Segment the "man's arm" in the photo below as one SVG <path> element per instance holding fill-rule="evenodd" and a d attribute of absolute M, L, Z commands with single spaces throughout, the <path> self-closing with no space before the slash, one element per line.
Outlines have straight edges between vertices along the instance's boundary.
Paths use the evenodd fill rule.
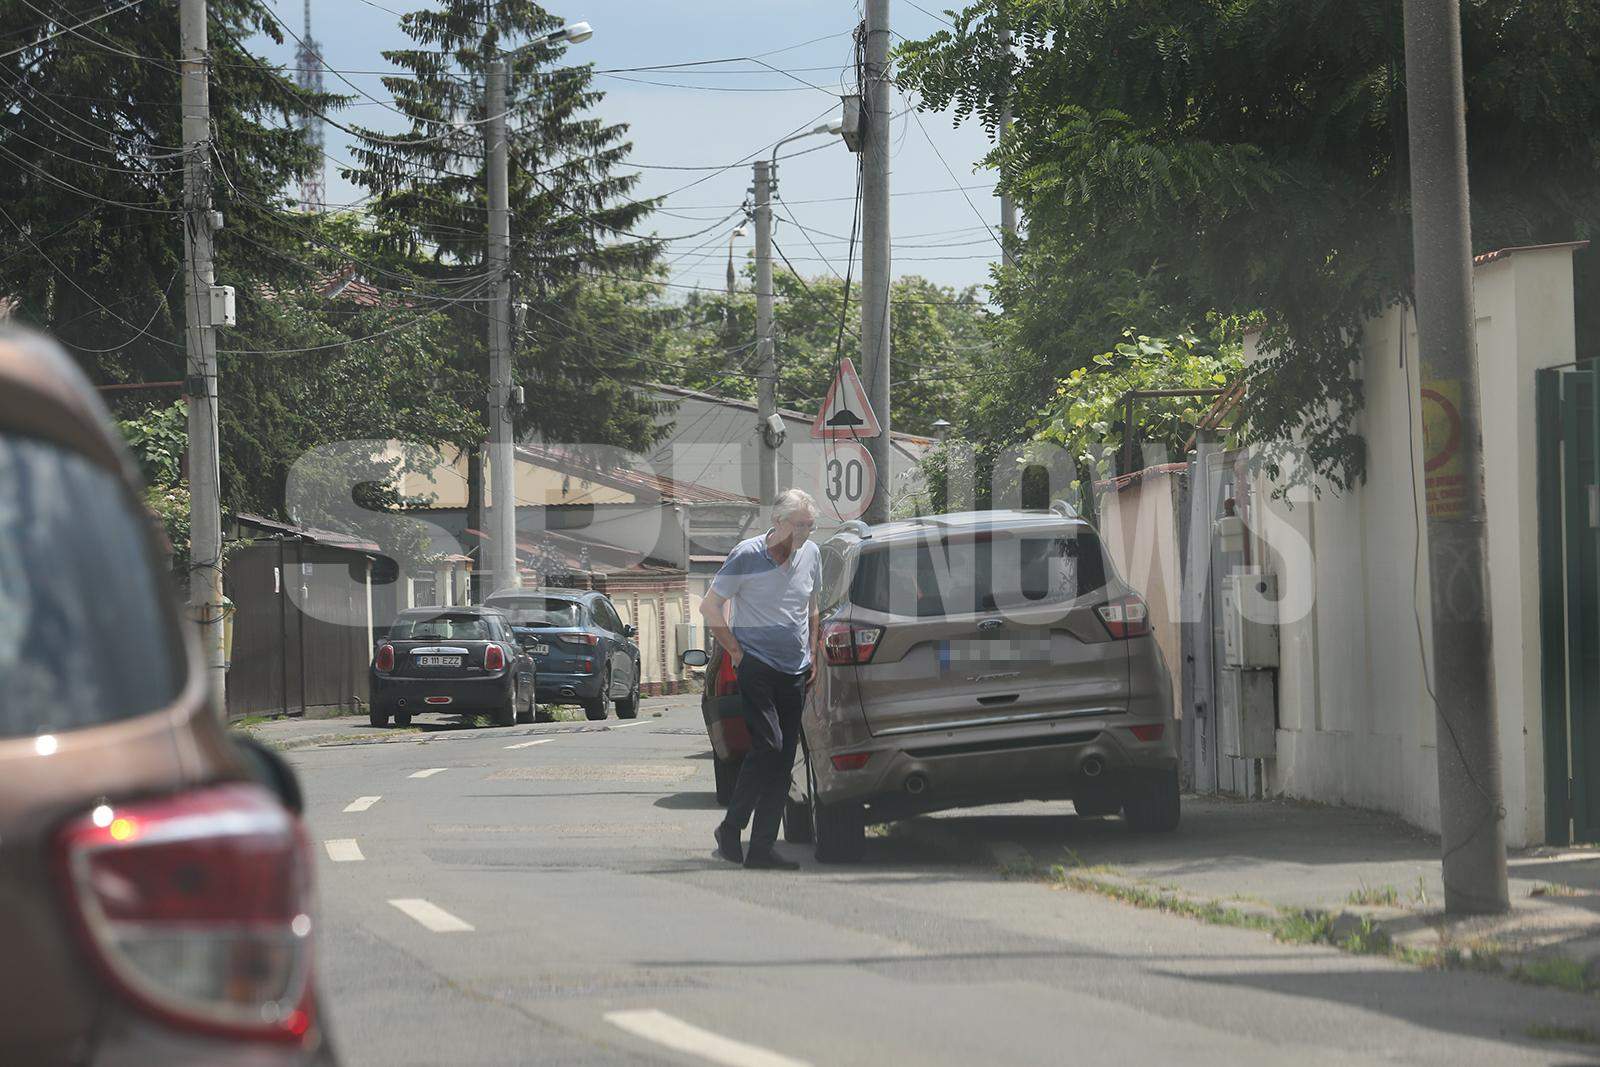
<path fill-rule="evenodd" d="M 700 610 L 714 638 L 728 654 L 734 666 L 738 667 L 743 657 L 743 651 L 735 638 L 727 619 L 726 610 L 726 599 L 713 589 L 708 591 L 702 602 Z"/>

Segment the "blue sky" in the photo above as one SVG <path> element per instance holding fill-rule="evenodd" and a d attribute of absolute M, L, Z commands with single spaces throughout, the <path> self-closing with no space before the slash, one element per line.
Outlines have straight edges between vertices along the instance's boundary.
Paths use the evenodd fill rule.
<path fill-rule="evenodd" d="M 771 73 L 732 74 L 729 70 L 757 70 L 752 64 L 597 76 L 596 85 L 607 93 L 598 110 L 607 120 L 629 124 L 635 162 L 669 167 L 724 165 L 751 156 L 783 135 L 837 115 L 836 93 L 852 79 L 850 31 L 861 16 L 857 4 L 814 0 L 569 0 L 570 6 L 545 5 L 561 18 L 591 22 L 596 35 L 568 53 L 603 70 L 766 54 L 764 61 L 792 72 L 793 78 Z M 947 285 L 984 284 L 995 256 L 998 209 L 991 173 L 973 167 L 989 147 L 982 128 L 971 123 L 955 129 L 947 115 L 909 114 L 895 122 L 892 211 L 896 274 L 916 273 Z M 785 151 L 827 146 L 779 164 L 779 214 L 815 231 L 808 236 L 780 217 L 774 240 L 801 273 L 845 272 L 854 187 L 854 159 L 837 138 L 818 136 L 792 144 Z M 350 72 L 387 70 L 381 51 L 405 45 L 395 13 L 422 5 L 416 0 L 312 0 L 313 29 L 330 68 Z M 701 231 L 739 205 L 752 181 L 747 163 L 725 172 L 641 169 L 640 197 L 674 193 L 662 207 L 684 217 L 653 215 L 652 231 L 665 236 Z M 706 235 L 669 246 L 675 282 L 722 286 L 732 221 Z M 914 39 L 937 29 L 941 0 L 924 2 L 925 12 L 906 0 L 893 0 L 891 25 L 898 34 Z M 326 129 L 329 205 L 353 202 L 360 194 L 337 176 L 336 159 L 347 158 L 348 136 L 330 127 Z M 340 116 L 377 128 L 402 129 L 403 118 L 367 101 Z M 303 20 L 302 0 L 272 0 L 281 18 L 298 34 Z M 389 99 L 376 74 L 349 73 L 349 80 L 380 101 Z M 266 48 L 268 55 L 292 66 L 294 41 Z M 349 93 L 349 87 L 329 74 L 326 88 Z M 736 257 L 749 251 L 750 237 L 735 239 Z M 895 111 L 908 105 L 896 92 Z"/>

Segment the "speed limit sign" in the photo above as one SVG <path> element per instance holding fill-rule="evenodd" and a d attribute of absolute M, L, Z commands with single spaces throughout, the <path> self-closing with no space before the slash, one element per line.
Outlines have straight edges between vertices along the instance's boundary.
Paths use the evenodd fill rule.
<path fill-rule="evenodd" d="M 846 521 L 862 517 L 874 493 L 877 476 L 875 464 L 866 447 L 855 441 L 826 441 L 822 448 L 820 480 L 825 500 L 820 506 L 823 520 Z"/>

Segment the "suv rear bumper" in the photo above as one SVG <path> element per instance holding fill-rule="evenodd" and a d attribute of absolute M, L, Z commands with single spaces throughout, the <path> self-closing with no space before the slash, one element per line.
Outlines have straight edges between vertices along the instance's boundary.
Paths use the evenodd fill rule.
<path fill-rule="evenodd" d="M 561 673 L 541 671 L 537 678 L 537 697 L 540 702 L 551 703 L 560 703 L 564 701 L 592 701 L 600 696 L 601 676 L 596 672 L 580 673 Z"/>
<path fill-rule="evenodd" d="M 1145 775 L 1177 769 L 1176 722 L 1166 721 L 1160 740 L 1138 741 L 1128 723 L 1098 718 L 1084 721 L 1058 720 L 1042 730 L 1040 725 L 987 727 L 872 740 L 819 756 L 817 789 L 823 802 L 855 801 L 868 804 L 877 818 L 895 818 L 928 811 L 1036 799 L 1068 799 L 1088 790 L 1119 789 Z M 864 767 L 850 771 L 835 770 L 828 756 L 844 751 L 871 754 Z"/>

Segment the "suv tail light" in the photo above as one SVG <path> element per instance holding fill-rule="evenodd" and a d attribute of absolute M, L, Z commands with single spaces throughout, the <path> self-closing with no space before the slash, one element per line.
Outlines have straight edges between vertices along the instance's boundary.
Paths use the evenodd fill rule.
<path fill-rule="evenodd" d="M 557 635 L 557 639 L 568 644 L 583 646 L 596 646 L 600 639 L 597 635 L 589 633 L 570 633 Z"/>
<path fill-rule="evenodd" d="M 713 696 L 721 698 L 738 694 L 738 687 L 737 674 L 730 657 L 724 651 L 721 658 L 714 685 Z"/>
<path fill-rule="evenodd" d="M 1096 608 L 1110 636 L 1114 639 L 1126 639 L 1146 635 L 1150 632 L 1147 605 L 1139 595 L 1130 595 L 1113 600 Z"/>
<path fill-rule="evenodd" d="M 503 650 L 500 646 L 492 644 L 486 647 L 484 665 L 485 670 L 503 670 L 506 664 Z"/>
<path fill-rule="evenodd" d="M 395 652 L 393 645 L 388 644 L 382 644 L 377 650 L 374 663 L 377 670 L 386 672 L 394 670 Z"/>
<path fill-rule="evenodd" d="M 229 1037 L 295 1043 L 302 1041 L 312 1024 L 310 869 L 308 845 L 299 822 L 260 786 L 233 783 L 117 808 L 102 805 L 64 826 L 57 838 L 58 873 L 88 953 L 113 986 L 133 1002 L 168 1024 Z"/>
<path fill-rule="evenodd" d="M 868 626 L 837 621 L 824 624 L 821 635 L 826 660 L 831 665 L 864 664 L 870 662 L 884 631 L 882 626 Z"/>

